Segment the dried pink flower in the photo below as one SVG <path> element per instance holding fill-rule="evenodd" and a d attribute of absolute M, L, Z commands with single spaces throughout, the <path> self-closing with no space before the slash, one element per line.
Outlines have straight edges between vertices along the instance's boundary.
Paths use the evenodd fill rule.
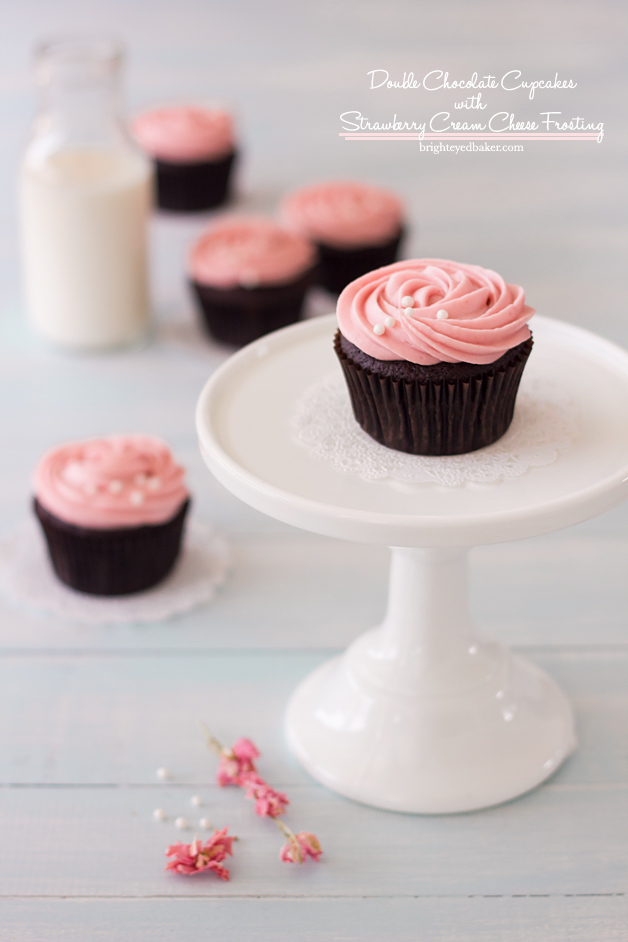
<path fill-rule="evenodd" d="M 281 861 L 303 864 L 309 855 L 316 861 L 322 855 L 322 849 L 316 836 L 309 832 L 300 832 L 296 834 L 290 833 L 287 843 L 281 848 L 280 857 Z"/>
<path fill-rule="evenodd" d="M 255 812 L 262 817 L 266 816 L 276 818 L 284 813 L 289 801 L 285 794 L 277 791 L 270 786 L 254 771 L 241 776 L 239 784 L 246 789 L 246 797 L 255 799 Z"/>
<path fill-rule="evenodd" d="M 218 785 L 223 786 L 232 784 L 240 786 L 242 775 L 256 771 L 254 760 L 260 756 L 256 747 L 249 739 L 241 738 L 229 749 L 222 747 L 217 775 Z"/>
<path fill-rule="evenodd" d="M 186 875 L 194 875 L 209 870 L 213 872 L 222 879 L 226 881 L 230 879 L 230 871 L 221 864 L 225 857 L 232 854 L 232 844 L 235 838 L 226 835 L 228 828 L 226 827 L 219 831 L 215 831 L 214 835 L 204 842 L 195 838 L 191 844 L 184 844 L 179 842 L 166 848 L 165 856 L 173 858 L 166 865 L 165 869 Z"/>

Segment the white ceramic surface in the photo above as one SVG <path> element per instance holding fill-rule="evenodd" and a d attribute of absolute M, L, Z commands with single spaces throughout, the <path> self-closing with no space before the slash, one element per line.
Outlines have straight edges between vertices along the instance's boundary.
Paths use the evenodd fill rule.
<path fill-rule="evenodd" d="M 387 481 L 373 482 L 339 471 L 322 461 L 314 461 L 293 438 L 289 424 L 297 400 L 321 375 L 340 369 L 331 345 L 336 318 L 328 316 L 291 326 L 249 345 L 227 361 L 204 386 L 197 408 L 197 427 L 202 453 L 213 474 L 233 493 L 257 509 L 289 524 L 343 539 L 401 546 L 468 546 L 519 539 L 553 531 L 586 520 L 622 501 L 628 494 L 628 354 L 602 338 L 562 322 L 536 316 L 533 323 L 535 346 L 523 376 L 551 376 L 574 401 L 580 414 L 581 436 L 552 464 L 488 487 L 442 488 L 429 484 L 409 488 Z"/>
<path fill-rule="evenodd" d="M 537 376 L 553 376 L 577 405 L 580 415 L 580 438 L 551 465 L 488 487 L 445 488 L 429 484 L 402 489 L 388 481 L 371 483 L 312 459 L 294 442 L 290 422 L 294 402 L 310 384 L 335 367 L 331 343 L 336 319 L 327 317 L 281 330 L 247 347 L 221 367 L 203 389 L 197 408 L 197 429 L 203 455 L 214 475 L 232 492 L 256 508 L 291 524 L 337 537 L 393 545 L 388 611 L 382 625 L 355 641 L 344 655 L 310 674 L 292 696 L 285 720 L 290 747 L 312 775 L 341 794 L 379 807 L 408 812 L 437 813 L 469 811 L 505 801 L 532 788 L 552 774 L 576 744 L 571 706 L 555 683 L 536 666 L 477 636 L 467 612 L 466 546 L 517 539 L 577 523 L 621 501 L 628 491 L 628 356 L 617 347 L 589 333 L 545 318 L 535 318 L 535 352 L 527 368 Z"/>

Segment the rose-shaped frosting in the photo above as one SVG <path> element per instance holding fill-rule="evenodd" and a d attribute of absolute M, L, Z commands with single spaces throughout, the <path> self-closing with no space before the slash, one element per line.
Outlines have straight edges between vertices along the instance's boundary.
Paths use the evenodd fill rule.
<path fill-rule="evenodd" d="M 426 366 L 441 362 L 492 363 L 507 351 L 531 337 L 526 323 L 535 311 L 525 304 L 523 288 L 507 284 L 495 272 L 476 266 L 435 259 L 404 260 L 372 271 L 349 284 L 338 298 L 337 313 L 341 333 L 364 353 L 381 360 L 404 360 Z"/>
<path fill-rule="evenodd" d="M 266 284 L 280 284 L 291 280 L 311 267 L 315 261 L 315 249 L 311 243 L 296 233 L 288 231 L 274 222 L 262 217 L 225 217 L 214 225 L 193 245 L 190 255 L 188 268 L 191 278 L 196 282 L 222 288 L 249 287 Z"/>
<path fill-rule="evenodd" d="M 165 107 L 147 112 L 137 117 L 132 124 L 132 130 L 141 147 L 152 157 L 175 163 L 195 162 L 224 157 L 234 149 L 234 128 L 232 118 L 228 112 L 218 109 L 209 109 L 191 106 Z"/>
<path fill-rule="evenodd" d="M 284 199 L 280 211 L 281 220 L 291 228 L 316 242 L 342 248 L 348 248 L 379 244 L 387 241 L 398 233 L 402 223 L 403 205 L 395 194 L 383 188 L 356 182 L 335 181 L 306 187 L 293 192 Z"/>
<path fill-rule="evenodd" d="M 44 508 L 65 522 L 100 529 L 110 529 L 162 523 L 172 518 L 189 495 L 184 483 L 184 470 L 176 464 L 167 445 L 159 439 L 143 435 L 118 435 L 110 437 L 66 444 L 45 453 L 34 471 L 35 496 Z"/>

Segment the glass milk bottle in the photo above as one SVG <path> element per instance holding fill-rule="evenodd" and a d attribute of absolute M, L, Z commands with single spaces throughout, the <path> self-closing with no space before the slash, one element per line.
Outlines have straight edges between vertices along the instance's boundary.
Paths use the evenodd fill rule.
<path fill-rule="evenodd" d="M 123 49 L 113 41 L 102 39 L 68 39 L 41 44 L 35 54 L 35 80 L 40 92 L 40 106 L 21 166 L 20 203 L 25 283 L 29 316 L 36 330 L 48 340 L 63 347 L 88 350 L 118 346 L 133 342 L 146 331 L 149 315 L 147 264 L 147 226 L 152 197 L 152 170 L 149 162 L 127 135 L 119 108 L 118 89 Z"/>

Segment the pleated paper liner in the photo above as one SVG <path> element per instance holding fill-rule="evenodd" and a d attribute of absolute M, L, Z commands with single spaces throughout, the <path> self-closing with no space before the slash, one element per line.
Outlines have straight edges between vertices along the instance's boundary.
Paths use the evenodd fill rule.
<path fill-rule="evenodd" d="M 411 454 L 441 456 L 467 453 L 489 445 L 505 434 L 512 420 L 517 392 L 524 367 L 532 347 L 532 338 L 509 351 L 497 361 L 494 369 L 478 368 L 471 364 L 438 364 L 439 380 L 403 379 L 381 374 L 355 362 L 341 349 L 341 332 L 337 332 L 334 343 L 348 386 L 354 415 L 358 423 L 373 439 L 390 448 Z M 448 366 L 453 367 L 450 378 L 444 377 Z M 423 367 L 420 371 L 424 377 L 431 367 Z"/>
<path fill-rule="evenodd" d="M 394 237 L 382 244 L 351 248 L 343 248 L 317 242 L 319 256 L 318 283 L 332 293 L 340 293 L 350 282 L 375 269 L 394 263 L 397 259 L 400 245 L 405 232 L 401 228 Z"/>
<path fill-rule="evenodd" d="M 191 286 L 196 296 L 206 329 L 216 340 L 236 346 L 242 346 L 270 332 L 298 321 L 301 317 L 306 293 L 314 279 L 314 269 L 311 269 L 290 283 L 250 287 L 218 288 L 192 281 Z"/>
<path fill-rule="evenodd" d="M 209 160 L 193 163 L 178 163 L 155 159 L 157 195 L 157 205 L 162 209 L 178 212 L 197 212 L 217 207 L 229 201 L 232 172 L 237 155 L 235 151 L 217 160 Z"/>
<path fill-rule="evenodd" d="M 157 584 L 169 574 L 179 554 L 184 524 L 190 501 L 186 500 L 174 517 L 164 523 L 114 529 L 93 529 L 64 522 L 49 512 L 35 498 L 34 509 L 44 531 L 53 568 L 61 581 L 72 588 L 85 593 L 104 596 L 124 595 L 146 590 Z"/>

